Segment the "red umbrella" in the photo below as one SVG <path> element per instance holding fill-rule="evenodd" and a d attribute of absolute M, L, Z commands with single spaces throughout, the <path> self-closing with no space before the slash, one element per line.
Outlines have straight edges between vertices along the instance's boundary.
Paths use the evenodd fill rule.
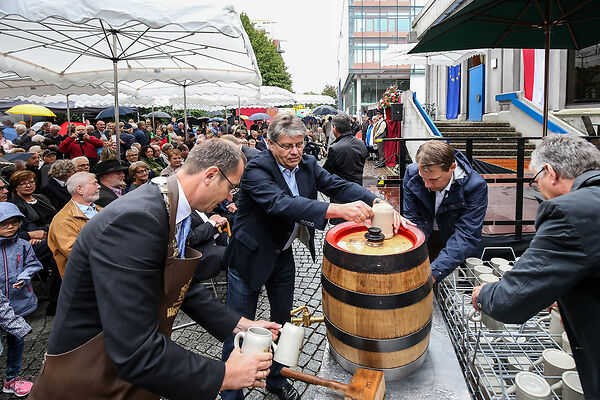
<path fill-rule="evenodd" d="M 68 122 L 64 122 L 60 127 L 61 128 L 59 132 L 62 135 L 66 135 L 67 133 L 67 128 Z M 73 122 L 72 120 L 71 124 L 74 125 L 86 125 L 85 123 Z"/>

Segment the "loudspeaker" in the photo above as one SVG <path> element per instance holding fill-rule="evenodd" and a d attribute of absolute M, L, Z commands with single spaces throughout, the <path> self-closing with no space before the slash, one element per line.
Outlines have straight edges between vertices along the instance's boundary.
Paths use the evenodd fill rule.
<path fill-rule="evenodd" d="M 396 103 L 392 103 L 391 106 L 391 121 L 402 121 L 403 111 L 403 104 Z"/>

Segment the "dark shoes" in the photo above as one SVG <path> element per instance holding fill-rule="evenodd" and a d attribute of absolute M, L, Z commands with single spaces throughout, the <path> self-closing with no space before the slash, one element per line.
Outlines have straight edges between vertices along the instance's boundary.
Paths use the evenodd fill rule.
<path fill-rule="evenodd" d="M 299 400 L 300 396 L 296 389 L 294 388 L 292 384 L 288 382 L 284 387 L 279 389 L 273 388 L 267 385 L 267 390 L 277 395 L 280 400 Z"/>

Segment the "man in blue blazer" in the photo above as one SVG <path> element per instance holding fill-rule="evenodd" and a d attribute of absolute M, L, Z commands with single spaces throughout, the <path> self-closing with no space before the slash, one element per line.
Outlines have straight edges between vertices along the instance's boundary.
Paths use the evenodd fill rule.
<path fill-rule="evenodd" d="M 227 305 L 248 318 L 255 315 L 258 298 L 261 288 L 265 286 L 269 297 L 271 320 L 282 324 L 290 320 L 295 284 L 295 267 L 291 243 L 297 237 L 307 244 L 314 260 L 315 256 L 314 235 L 315 229 L 324 229 L 329 218 L 339 218 L 360 223 L 373 216 L 371 206 L 379 200 L 373 193 L 359 185 L 330 174 L 317 164 L 317 160 L 312 156 L 302 154 L 305 142 L 306 128 L 298 116 L 290 114 L 280 114 L 273 119 L 268 130 L 269 150 L 259 153 L 248 164 L 242 177 L 236 222 L 232 238 L 226 251 L 225 259 L 229 266 Z M 267 388 L 283 400 L 298 399 L 299 395 L 290 383 L 279 373 L 281 366 L 275 362 L 267 379 Z M 221 393 L 223 400 L 244 398 L 241 391 L 225 391 Z M 336 198 L 341 204 L 329 203 L 317 200 L 317 191 Z M 232 336 L 224 342 L 223 359 L 227 359 L 232 347 Z M 394 223 L 396 228 L 406 223 L 397 212 Z"/>

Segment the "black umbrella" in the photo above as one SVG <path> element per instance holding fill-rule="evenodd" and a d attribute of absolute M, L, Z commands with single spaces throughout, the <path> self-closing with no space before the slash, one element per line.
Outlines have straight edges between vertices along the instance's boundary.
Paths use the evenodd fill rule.
<path fill-rule="evenodd" d="M 114 117 L 115 115 L 115 108 L 116 107 L 112 106 L 110 107 L 102 110 L 95 118 L 96 120 L 106 118 Z M 123 106 L 119 106 L 119 115 L 123 115 L 135 113 L 135 109 L 128 107 Z"/>
<path fill-rule="evenodd" d="M 188 126 L 193 125 L 200 125 L 203 123 L 207 122 L 209 119 L 208 117 L 198 117 L 200 118 L 192 117 L 188 117 L 187 120 Z M 180 118 L 178 121 L 177 119 L 177 123 L 185 123 L 184 120 L 184 118 Z"/>
<path fill-rule="evenodd" d="M 336 115 L 340 112 L 337 109 L 329 105 L 322 105 L 313 109 L 312 114 L 317 115 Z"/>
<path fill-rule="evenodd" d="M 144 115 L 144 118 L 165 118 L 170 119 L 171 117 L 170 115 L 165 112 L 159 111 L 154 111 Z"/>
<path fill-rule="evenodd" d="M 254 113 L 247 119 L 255 121 L 264 120 L 271 119 L 271 118 L 268 114 L 264 113 Z"/>

